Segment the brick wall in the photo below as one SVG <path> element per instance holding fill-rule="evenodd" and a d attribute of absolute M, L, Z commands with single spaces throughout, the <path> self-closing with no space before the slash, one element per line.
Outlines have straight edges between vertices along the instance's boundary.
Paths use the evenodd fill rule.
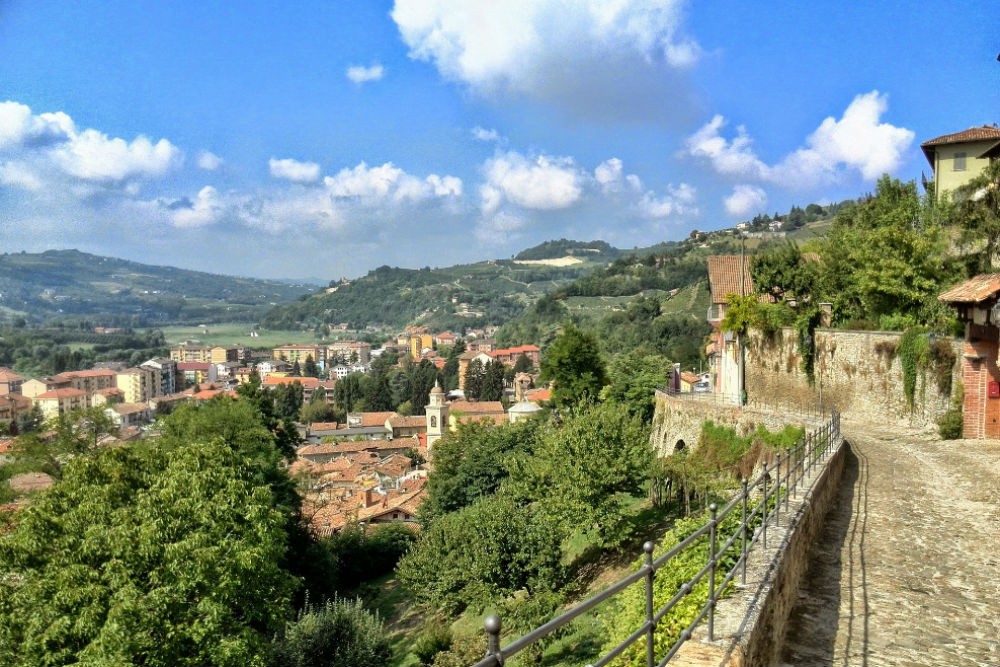
<path fill-rule="evenodd" d="M 974 439 L 1000 437 L 1000 397 L 989 398 L 989 382 L 1000 382 L 1000 369 L 997 364 L 998 350 L 998 332 L 996 327 L 969 324 L 968 340 L 964 342 L 961 359 L 961 375 L 965 393 L 963 404 L 963 427 L 964 437 Z"/>

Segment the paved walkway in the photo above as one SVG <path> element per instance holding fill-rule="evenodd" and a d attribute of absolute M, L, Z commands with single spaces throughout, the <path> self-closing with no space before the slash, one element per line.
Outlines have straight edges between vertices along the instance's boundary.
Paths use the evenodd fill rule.
<path fill-rule="evenodd" d="M 845 422 L 842 428 L 850 445 L 841 493 L 827 520 L 813 553 L 799 603 L 793 611 L 782 661 L 796 667 L 843 666 L 855 667 L 1000 666 L 1000 441 L 939 441 L 928 432 Z"/>

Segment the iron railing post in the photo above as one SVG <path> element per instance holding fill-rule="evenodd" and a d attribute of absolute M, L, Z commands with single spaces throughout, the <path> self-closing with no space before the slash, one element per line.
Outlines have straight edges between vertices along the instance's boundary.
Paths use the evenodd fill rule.
<path fill-rule="evenodd" d="M 709 535 L 709 592 L 708 603 L 709 607 L 708 612 L 708 641 L 714 641 L 714 616 L 716 604 L 716 591 L 715 586 L 716 572 L 717 524 L 717 505 L 713 502 L 709 507 L 710 512 Z"/>
<path fill-rule="evenodd" d="M 655 667 L 654 637 L 655 633 L 654 616 L 654 580 L 653 555 L 654 545 L 652 541 L 647 541 L 643 545 L 647 570 L 645 595 L 646 599 L 646 621 L 648 625 L 646 645 L 647 667 Z"/>
<path fill-rule="evenodd" d="M 787 516 L 789 510 L 790 482 L 792 481 L 791 470 L 791 465 L 793 457 L 790 453 L 786 458 L 785 462 L 784 483 L 784 497 L 786 516 Z"/>
<path fill-rule="evenodd" d="M 742 545 L 741 549 L 742 555 L 742 565 L 741 582 L 744 586 L 746 582 L 748 552 L 747 554 L 748 531 L 748 513 L 747 509 L 748 501 L 748 481 L 745 477 L 742 481 Z"/>
<path fill-rule="evenodd" d="M 484 627 L 487 634 L 488 645 L 487 648 L 487 657 L 492 656 L 496 658 L 496 664 L 502 666 L 503 664 L 503 658 L 500 647 L 501 618 L 496 614 L 487 616 L 484 622 Z"/>
<path fill-rule="evenodd" d="M 767 523 L 769 514 L 768 507 L 768 488 L 767 477 L 768 473 L 767 464 L 765 461 L 763 468 L 762 481 L 762 543 L 764 548 L 767 549 Z"/>
<path fill-rule="evenodd" d="M 780 522 L 781 506 L 781 465 L 782 457 L 780 451 L 776 455 L 775 469 L 776 477 L 774 486 L 775 502 L 775 512 L 776 524 Z"/>

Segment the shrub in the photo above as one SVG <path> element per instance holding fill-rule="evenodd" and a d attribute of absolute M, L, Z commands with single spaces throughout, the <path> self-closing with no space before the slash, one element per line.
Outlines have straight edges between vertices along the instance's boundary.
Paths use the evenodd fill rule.
<path fill-rule="evenodd" d="M 307 606 L 299 615 L 298 620 L 287 625 L 285 636 L 275 642 L 271 667 L 355 667 L 387 664 L 391 656 L 390 644 L 378 616 L 363 609 L 360 600 L 354 601 L 335 599 L 318 606 Z"/>
<path fill-rule="evenodd" d="M 947 440 L 960 439 L 963 435 L 963 416 L 960 408 L 951 408 L 939 417 L 937 421 L 941 438 Z"/>
<path fill-rule="evenodd" d="M 443 622 L 433 622 L 419 635 L 412 649 L 412 653 L 418 657 L 422 665 L 431 665 L 439 653 L 448 650 L 452 643 L 452 634 L 450 628 Z"/>

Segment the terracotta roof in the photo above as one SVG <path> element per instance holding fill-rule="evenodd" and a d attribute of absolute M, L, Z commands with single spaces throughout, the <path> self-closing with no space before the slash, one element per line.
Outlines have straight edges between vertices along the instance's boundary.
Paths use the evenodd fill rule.
<path fill-rule="evenodd" d="M 177 371 L 198 370 L 207 371 L 211 365 L 209 362 L 177 362 Z"/>
<path fill-rule="evenodd" d="M 335 431 L 338 427 L 338 422 L 314 422 L 309 425 L 309 432 L 312 434 L 322 431 Z"/>
<path fill-rule="evenodd" d="M 124 403 L 112 406 L 112 409 L 120 415 L 135 414 L 149 411 L 148 405 L 144 403 Z"/>
<path fill-rule="evenodd" d="M 275 385 L 293 384 L 294 382 L 298 382 L 305 388 L 314 388 L 319 385 L 319 379 L 311 377 L 302 377 L 280 376 L 269 375 L 263 379 L 262 384 L 266 386 Z"/>
<path fill-rule="evenodd" d="M 463 413 L 454 416 L 456 423 L 484 422 L 500 425 L 508 422 L 508 416 L 504 413 L 493 413 L 471 414 Z"/>
<path fill-rule="evenodd" d="M 721 256 L 708 256 L 707 260 L 712 302 L 714 304 L 726 303 L 726 295 L 730 294 L 745 295 L 754 294 L 750 268 L 750 257 L 737 255 L 723 255 Z"/>
<path fill-rule="evenodd" d="M 933 147 L 944 145 L 992 140 L 1000 142 L 1000 129 L 994 125 L 985 125 L 970 128 L 960 132 L 940 136 L 922 143 L 921 147 L 929 163 L 934 167 L 934 152 Z"/>
<path fill-rule="evenodd" d="M 492 355 L 508 355 L 519 354 L 529 352 L 540 352 L 540 350 L 537 346 L 528 344 L 509 348 L 497 349 L 492 352 Z"/>
<path fill-rule="evenodd" d="M 73 398 L 82 397 L 86 394 L 81 390 L 66 387 L 68 388 L 63 388 L 55 389 L 42 393 L 35 397 L 37 399 L 50 399 Z"/>
<path fill-rule="evenodd" d="M 966 281 L 947 290 L 938 296 L 938 300 L 949 303 L 977 303 L 987 300 L 1000 292 L 1000 274 L 980 274 Z"/>
<path fill-rule="evenodd" d="M 466 415 L 481 415 L 504 414 L 503 404 L 499 401 L 479 401 L 457 400 L 449 403 L 449 410 L 453 413 L 460 413 Z"/>
<path fill-rule="evenodd" d="M 58 374 L 53 379 L 63 378 L 86 377 L 112 377 L 116 375 L 116 371 L 105 369 L 94 369 L 90 370 L 69 371 Z"/>
<path fill-rule="evenodd" d="M 0 381 L 21 381 L 25 379 L 18 375 L 10 369 L 4 367 L 0 367 Z"/>
<path fill-rule="evenodd" d="M 367 412 L 361 413 L 361 428 L 367 427 L 384 426 L 387 420 L 397 415 L 396 413 L 391 411 L 385 412 Z"/>
<path fill-rule="evenodd" d="M 316 455 L 361 453 L 370 450 L 375 451 L 404 449 L 417 446 L 417 440 L 410 438 L 402 438 L 393 440 L 367 440 L 317 444 L 304 446 L 298 449 L 297 453 L 300 458 L 305 458 Z"/>
<path fill-rule="evenodd" d="M 696 373 L 688 371 L 680 372 L 680 376 L 683 381 L 692 384 L 701 380 L 701 376 Z"/>
<path fill-rule="evenodd" d="M 390 425 L 394 428 L 418 428 L 426 426 L 426 417 L 420 416 L 414 416 L 406 417 L 395 415 L 389 418 Z"/>
<path fill-rule="evenodd" d="M 524 395 L 525 399 L 532 401 L 547 401 L 551 400 L 551 389 L 547 387 L 541 387 L 543 388 L 538 388 L 526 390 Z"/>

